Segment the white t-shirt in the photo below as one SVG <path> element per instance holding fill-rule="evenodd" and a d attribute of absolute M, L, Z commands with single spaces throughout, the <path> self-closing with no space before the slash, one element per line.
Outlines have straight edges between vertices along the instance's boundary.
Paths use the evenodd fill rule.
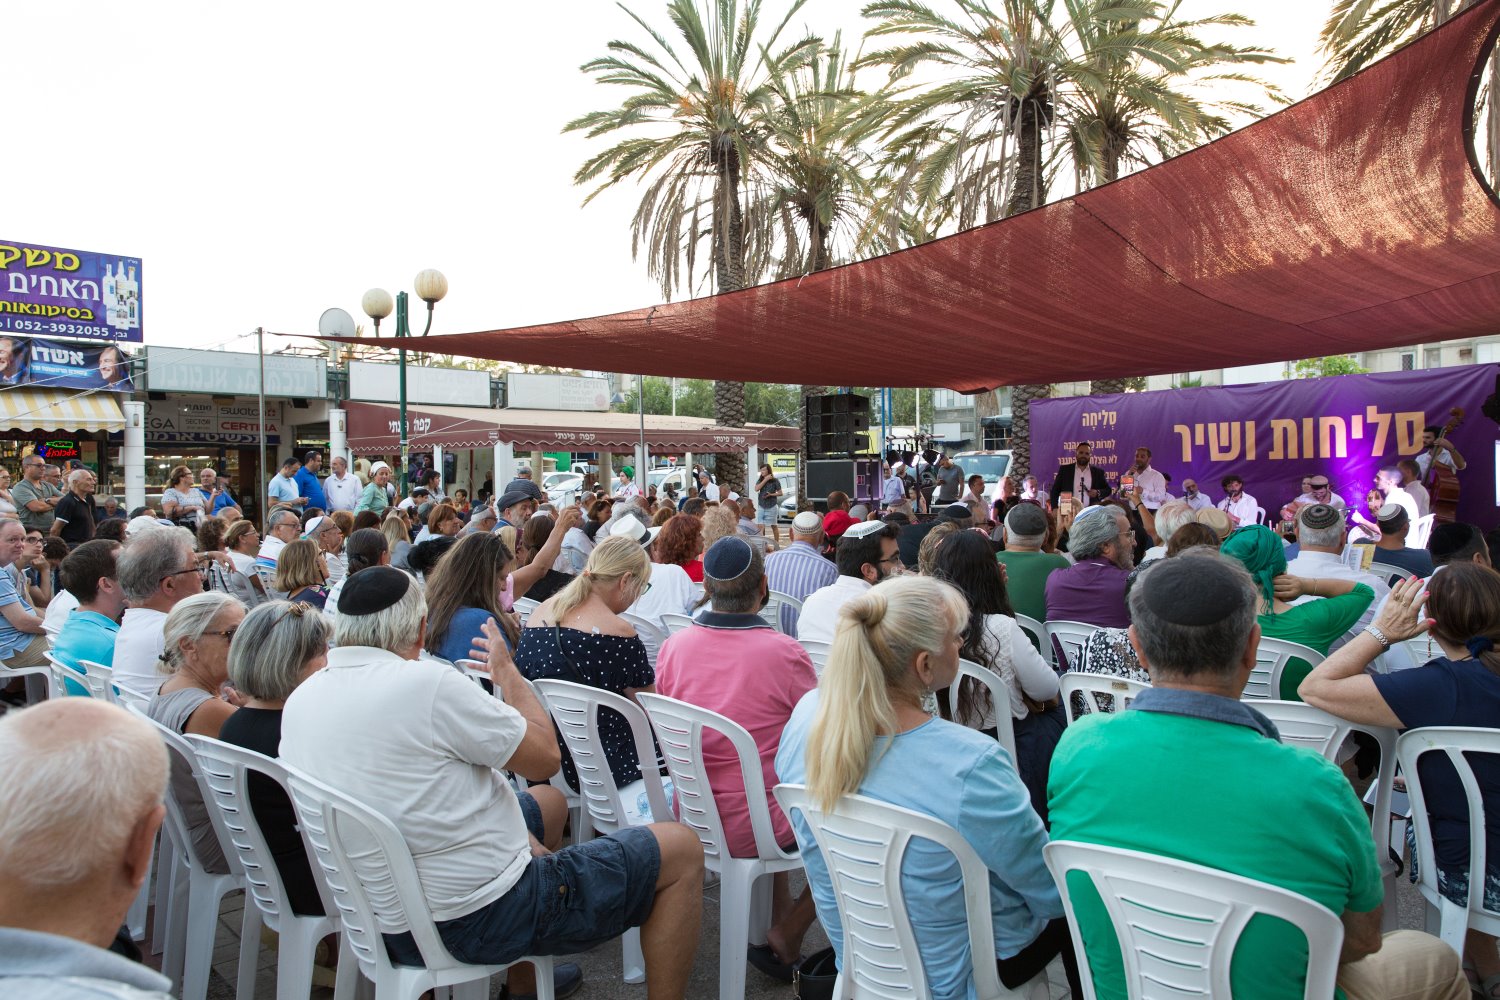
<path fill-rule="evenodd" d="M 639 597 L 628 611 L 659 624 L 663 613 L 690 614 L 696 595 L 693 582 L 681 565 L 671 564 L 651 563 L 650 589 Z"/>
<path fill-rule="evenodd" d="M 1243 491 L 1237 501 L 1227 496 L 1219 501 L 1218 508 L 1238 518 L 1238 526 L 1252 525 L 1256 524 L 1256 511 L 1258 504 L 1254 497 Z"/>
<path fill-rule="evenodd" d="M 328 503 L 330 512 L 341 510 L 353 511 L 364 488 L 359 479 L 353 474 L 346 472 L 342 478 L 331 473 L 323 482 L 323 487 Z"/>
<path fill-rule="evenodd" d="M 44 629 L 55 631 L 60 630 L 73 610 L 80 606 L 79 600 L 67 590 L 63 589 L 57 592 L 46 608 L 44 619 Z"/>
<path fill-rule="evenodd" d="M 701 488 L 701 493 L 704 500 L 716 502 L 720 500 L 721 494 L 719 486 L 712 482 L 710 482 Z"/>
<path fill-rule="evenodd" d="M 872 585 L 863 578 L 840 575 L 833 583 L 814 592 L 808 596 L 798 617 L 798 639 L 832 643 L 835 634 L 839 611 L 845 604 L 868 591 Z"/>
<path fill-rule="evenodd" d="M 121 689 L 144 698 L 153 696 L 166 678 L 158 670 L 160 656 L 164 648 L 163 628 L 167 614 L 150 608 L 130 608 L 125 611 L 116 641 L 113 663 L 113 681 Z"/>
<path fill-rule="evenodd" d="M 522 875 L 531 857 L 527 827 L 513 789 L 500 772 L 526 736 L 527 724 L 522 716 L 453 669 L 430 661 L 408 661 L 386 650 L 367 647 L 342 647 L 330 650 L 328 666 L 302 683 L 284 706 L 280 755 L 291 765 L 374 809 L 397 825 L 412 852 L 423 892 L 436 920 L 451 920 L 474 912 L 503 896 Z"/>

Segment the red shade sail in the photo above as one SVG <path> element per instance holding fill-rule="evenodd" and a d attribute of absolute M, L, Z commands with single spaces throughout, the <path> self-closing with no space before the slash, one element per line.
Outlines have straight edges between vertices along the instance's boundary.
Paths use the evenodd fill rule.
<path fill-rule="evenodd" d="M 1105 186 L 1016 217 L 896 253 L 796 279 L 727 294 L 588 319 L 411 340 L 421 351 L 594 370 L 766 382 L 806 376 L 826 384 L 947 386 L 957 390 L 1198 370 L 1374 349 L 1494 332 L 1500 324 L 1500 209 L 1475 163 L 1471 143 L 1473 95 L 1500 16 L 1500 0 L 1485 0 L 1437 30 L 1341 84 L 1206 146 Z"/>

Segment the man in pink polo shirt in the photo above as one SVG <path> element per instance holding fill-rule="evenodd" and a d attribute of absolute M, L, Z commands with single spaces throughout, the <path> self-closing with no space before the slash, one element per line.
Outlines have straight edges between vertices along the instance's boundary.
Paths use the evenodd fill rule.
<path fill-rule="evenodd" d="M 773 832 L 777 843 L 789 848 L 796 843 L 789 824 L 770 792 L 778 780 L 773 766 L 781 735 L 798 701 L 818 684 L 809 656 L 795 640 L 773 629 L 758 614 L 768 594 L 762 554 L 742 536 L 729 536 L 716 541 L 703 556 L 704 586 L 713 603 L 691 626 L 673 635 L 660 649 L 656 671 L 657 692 L 724 715 L 748 731 L 759 750 Z M 810 892 L 792 901 L 785 873 L 773 876 L 773 907 L 767 945 L 751 947 L 748 961 L 766 974 L 790 982 L 804 936 L 816 915 Z M 737 755 L 726 740 L 705 737 L 705 762 L 731 856 L 752 858 L 757 854 Z"/>

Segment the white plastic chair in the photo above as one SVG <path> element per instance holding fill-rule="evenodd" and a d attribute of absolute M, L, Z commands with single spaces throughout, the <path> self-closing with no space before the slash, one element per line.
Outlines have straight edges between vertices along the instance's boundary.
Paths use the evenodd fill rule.
<path fill-rule="evenodd" d="M 973 685 L 981 685 L 989 691 L 996 724 L 997 740 L 1008 753 L 1013 764 L 1017 760 L 1013 725 L 1014 721 L 1011 711 L 1011 697 L 1008 685 L 998 674 L 971 661 L 960 659 L 958 672 L 948 691 L 948 701 L 952 721 L 962 724 L 956 717 L 960 687 L 967 678 Z"/>
<path fill-rule="evenodd" d="M 519 619 L 519 623 L 523 628 L 530 615 L 536 608 L 540 606 L 540 602 L 534 599 L 524 597 L 514 600 L 512 609 Z"/>
<path fill-rule="evenodd" d="M 1284 889 L 1200 865 L 1139 852 L 1068 841 L 1052 841 L 1042 851 L 1061 894 L 1074 944 L 1085 1000 L 1095 1000 L 1094 985 L 1067 878 L 1070 872 L 1081 872 L 1091 880 L 1111 919 L 1123 963 L 1128 1000 L 1156 997 L 1231 997 L 1231 957 L 1238 939 L 1254 915 L 1265 914 L 1289 922 L 1301 931 L 1309 944 L 1304 998 L 1323 1000 L 1333 995 L 1344 931 L 1339 916 L 1317 902 Z"/>
<path fill-rule="evenodd" d="M 629 827 L 628 809 L 615 782 L 599 732 L 599 709 L 608 708 L 624 717 L 631 729 L 638 758 L 642 765 L 643 783 L 654 822 L 676 822 L 660 782 L 649 780 L 658 754 L 652 742 L 650 724 L 642 708 L 630 699 L 605 690 L 558 679 L 539 679 L 533 683 L 560 731 L 578 776 L 581 800 L 588 810 L 590 825 L 595 832 L 609 834 Z M 630 928 L 622 937 L 624 979 L 628 983 L 642 983 L 646 976 L 638 928 Z"/>
<path fill-rule="evenodd" d="M 746 730 L 723 715 L 657 694 L 640 693 L 636 696 L 649 718 L 670 773 L 679 819 L 695 831 L 704 847 L 706 868 L 721 874 L 719 996 L 725 1000 L 740 1000 L 744 995 L 748 946 L 764 944 L 770 921 L 770 885 L 757 883 L 766 875 L 801 869 L 800 854 L 783 851 L 774 838 L 759 750 Z M 716 733 L 730 742 L 738 756 L 757 854 L 755 858 L 731 858 L 704 763 L 703 742 L 705 733 Z"/>
<path fill-rule="evenodd" d="M 1369 565 L 1367 572 L 1379 577 L 1389 585 L 1393 585 L 1397 582 L 1414 579 L 1416 578 L 1416 574 L 1402 567 L 1387 563 L 1376 561 Z"/>
<path fill-rule="evenodd" d="M 375 1000 L 417 1000 L 424 991 L 448 986 L 465 987 L 454 991 L 469 1000 L 489 996 L 489 979 L 509 965 L 472 965 L 456 961 L 443 944 L 421 888 L 411 853 L 400 831 L 385 817 L 288 765 L 283 765 L 302 833 L 323 873 L 350 947 L 364 975 L 375 983 Z M 382 934 L 410 931 L 425 967 L 397 966 L 390 961 Z M 551 957 L 530 957 L 517 960 L 535 963 L 538 1000 L 554 1000 L 553 965 Z"/>
<path fill-rule="evenodd" d="M 54 665 L 50 654 L 46 654 L 50 663 L 42 665 L 25 667 L 7 667 L 0 664 L 0 684 L 16 679 L 27 679 L 35 677 L 45 680 L 45 698 L 49 700 L 64 696 L 66 692 L 61 675 L 57 672 L 59 668 Z M 33 689 L 28 683 L 28 691 Z M 76 675 L 72 670 L 67 672 Z"/>
<path fill-rule="evenodd" d="M 222 900 L 228 893 L 246 887 L 245 872 L 229 839 L 212 793 L 198 768 L 196 755 L 183 736 L 150 719 L 135 705 L 127 708 L 151 725 L 162 738 L 174 768 L 183 767 L 191 770 L 224 853 L 229 871 L 223 874 L 208 872 L 196 854 L 182 809 L 169 785 L 164 830 L 173 842 L 172 865 L 158 864 L 157 879 L 172 879 L 162 971 L 179 987 L 181 1000 L 202 1000 L 206 995 Z M 252 904 L 244 908 L 239 955 L 237 996 L 253 997 L 256 960 L 259 943 L 259 910 Z"/>
<path fill-rule="evenodd" d="M 1500 730 L 1463 727 L 1434 727 L 1411 730 L 1401 735 L 1396 743 L 1396 756 L 1405 779 L 1417 849 L 1418 889 L 1429 905 L 1429 927 L 1462 956 L 1466 932 L 1470 927 L 1490 935 L 1500 935 L 1500 913 L 1484 908 L 1485 874 L 1487 870 L 1485 803 L 1468 754 L 1500 754 Z M 1422 784 L 1419 764 L 1422 756 L 1433 752 L 1445 755 L 1455 770 L 1466 793 L 1469 834 L 1469 890 L 1467 907 L 1460 906 L 1443 897 L 1437 890 L 1437 870 L 1426 790 Z"/>
<path fill-rule="evenodd" d="M 792 609 L 800 615 L 803 602 L 784 593 L 772 590 L 768 592 L 767 602 L 760 612 L 760 617 L 778 631 L 795 637 L 795 630 L 788 632 L 783 623 L 782 609 Z"/>
<path fill-rule="evenodd" d="M 1257 506 L 1255 509 L 1255 523 L 1258 525 L 1264 525 L 1266 522 L 1266 512 L 1263 507 Z"/>
<path fill-rule="evenodd" d="M 82 681 L 89 690 L 93 697 L 118 704 L 126 704 L 126 699 L 121 698 L 121 692 L 114 685 L 112 668 L 92 661 L 80 659 L 78 664 L 86 671 Z M 146 702 L 139 702 L 139 707 L 143 707 Z"/>
<path fill-rule="evenodd" d="M 826 667 L 831 648 L 831 644 L 819 640 L 799 639 L 799 643 L 807 653 L 814 666 L 816 675 L 820 677 Z"/>
<path fill-rule="evenodd" d="M 1262 637 L 1257 648 L 1256 661 L 1241 698 L 1249 700 L 1279 699 L 1283 674 L 1288 661 L 1294 658 L 1303 660 L 1315 668 L 1325 659 L 1325 655 L 1307 646 L 1284 640 Z"/>
<path fill-rule="evenodd" d="M 773 791 L 786 814 L 799 813 L 810 829 L 828 868 L 844 936 L 840 972 L 833 991 L 834 1000 L 930 997 L 922 959 L 907 912 L 899 873 L 906 850 L 914 837 L 930 841 L 951 853 L 961 869 L 971 955 L 994 955 L 993 921 L 989 893 L 989 872 L 970 844 L 951 827 L 934 817 L 863 796 L 844 795 L 831 813 L 814 807 L 804 786 L 782 783 Z M 972 965 L 976 1000 L 1021 997 L 1044 1000 L 1050 995 L 1045 971 L 1015 992 L 1002 986 L 995 963 L 982 960 Z"/>
<path fill-rule="evenodd" d="M 655 620 L 627 611 L 621 613 L 620 617 L 630 624 L 645 647 L 651 667 L 656 667 L 660 647 L 671 634 Z"/>
<path fill-rule="evenodd" d="M 1434 525 L 1435 515 L 1429 513 L 1420 517 L 1413 521 L 1408 537 L 1407 543 L 1409 547 L 1420 548 L 1425 548 L 1430 534 Z"/>
<path fill-rule="evenodd" d="M 1055 652 L 1046 640 L 1046 632 L 1043 624 L 1036 619 L 1017 613 L 1013 616 L 1017 623 L 1033 640 L 1038 650 L 1049 665 L 1055 665 Z"/>
<path fill-rule="evenodd" d="M 1083 653 L 1089 638 L 1100 626 L 1075 621 L 1059 620 L 1043 622 L 1045 645 L 1052 653 L 1052 662 L 1059 673 L 1077 669 L 1082 660 Z"/>
<path fill-rule="evenodd" d="M 322 938 L 341 929 L 332 896 L 321 879 L 316 879 L 325 912 L 325 916 L 302 916 L 292 910 L 282 878 L 249 801 L 248 777 L 252 772 L 264 776 L 286 791 L 286 772 L 279 761 L 253 751 L 197 735 L 184 737 L 193 750 L 201 773 L 221 813 L 227 837 L 245 873 L 247 896 L 244 933 L 258 946 L 261 922 L 278 934 L 276 1000 L 305 1000 L 311 990 L 316 947 Z M 352 996 L 357 970 L 348 947 L 341 947 L 335 996 L 341 1000 Z M 252 990 L 254 964 L 250 962 Z M 251 928 L 252 910 L 256 918 Z"/>
<path fill-rule="evenodd" d="M 1387 886 L 1383 918 L 1387 930 L 1395 930 L 1398 917 L 1395 879 L 1400 865 L 1391 857 L 1391 827 L 1392 797 L 1397 764 L 1397 732 L 1390 728 L 1353 723 L 1339 718 L 1306 703 L 1280 700 L 1256 701 L 1253 708 L 1266 716 L 1277 726 L 1283 744 L 1305 747 L 1336 763 L 1340 748 L 1353 732 L 1363 733 L 1379 744 L 1380 764 L 1367 798 L 1372 807 L 1372 831 L 1378 861 Z"/>
<path fill-rule="evenodd" d="M 1060 676 L 1061 696 L 1066 722 L 1070 724 L 1085 715 L 1097 712 L 1107 713 L 1121 711 L 1142 692 L 1150 689 L 1151 685 L 1138 681 L 1111 675 L 1069 671 Z"/>

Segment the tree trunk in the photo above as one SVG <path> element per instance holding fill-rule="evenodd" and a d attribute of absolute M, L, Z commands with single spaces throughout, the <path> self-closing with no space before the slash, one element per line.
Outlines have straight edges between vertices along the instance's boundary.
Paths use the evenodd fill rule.
<path fill-rule="evenodd" d="M 1094 380 L 1091 384 L 1091 394 L 1096 395 L 1125 393 L 1129 380 L 1118 378 L 1112 379 Z"/>
<path fill-rule="evenodd" d="M 1007 217 L 1027 211 L 1045 202 L 1045 194 L 1042 190 L 1043 176 L 1041 133 L 1042 121 L 1041 102 L 1050 96 L 1045 93 L 1028 96 L 1021 104 L 1016 126 L 1017 167 L 1013 189 L 1006 210 Z M 1019 489 L 1022 479 L 1032 471 L 1030 466 L 1031 450 L 1029 408 L 1031 399 L 1049 397 L 1052 391 L 1050 385 L 1018 385 L 1013 388 L 1012 407 L 1011 447 L 1013 452 L 1009 475 Z"/>
<path fill-rule="evenodd" d="M 715 214 L 715 262 L 718 294 L 739 291 L 744 285 L 743 220 L 739 191 L 741 168 L 737 150 L 731 143 L 727 148 L 715 150 L 718 172 L 717 204 Z M 716 381 L 714 385 L 714 419 L 719 426 L 744 427 L 746 410 L 744 382 Z M 718 482 L 727 497 L 729 487 L 746 496 L 749 485 L 745 455 L 737 453 L 717 453 L 715 462 Z"/>

